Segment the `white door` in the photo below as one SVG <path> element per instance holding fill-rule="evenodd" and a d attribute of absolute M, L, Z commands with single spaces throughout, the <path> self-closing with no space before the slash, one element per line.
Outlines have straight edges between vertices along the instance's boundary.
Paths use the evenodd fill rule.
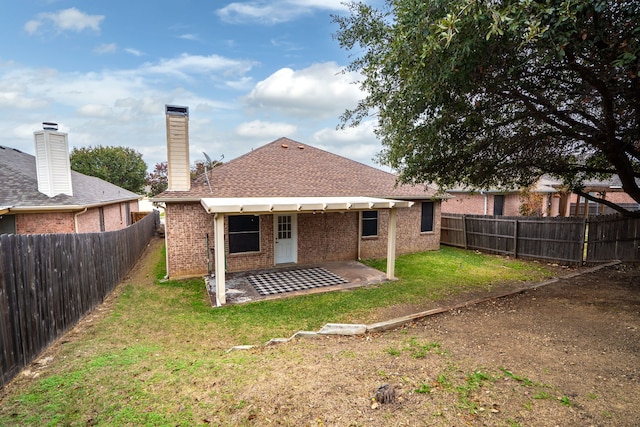
<path fill-rule="evenodd" d="M 294 214 L 289 214 L 285 215 L 274 215 L 275 247 L 275 264 L 293 263 L 297 262 L 297 216 Z"/>

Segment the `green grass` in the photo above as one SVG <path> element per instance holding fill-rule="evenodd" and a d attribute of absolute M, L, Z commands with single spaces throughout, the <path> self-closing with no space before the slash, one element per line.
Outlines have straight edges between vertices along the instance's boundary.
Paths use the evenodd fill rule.
<path fill-rule="evenodd" d="M 395 305 L 409 304 L 415 306 L 468 291 L 488 289 L 498 283 L 542 279 L 547 273 L 536 265 L 444 247 L 441 251 L 401 256 L 396 262 L 397 281 L 344 292 L 335 292 L 216 308 L 209 306 L 202 279 L 161 281 L 165 271 L 163 250 L 153 254 L 155 268 L 149 272 L 155 279 L 154 285 L 129 283 L 122 289 L 112 310 L 104 317 L 92 323 L 79 338 L 62 345 L 52 366 L 41 376 L 16 389 L 16 393 L 4 398 L 0 407 L 0 425 L 189 425 L 206 422 L 194 414 L 211 413 L 222 419 L 232 419 L 232 414 L 246 406 L 246 402 L 236 398 L 236 391 L 256 381 L 260 356 L 250 352 L 226 352 L 231 346 L 241 344 L 259 344 L 275 337 L 287 337 L 300 330 L 316 330 L 327 322 L 350 322 L 365 323 L 377 319 L 377 311 Z M 406 348 L 389 348 L 388 355 L 397 356 L 405 353 L 414 358 L 422 358 L 430 354 L 444 355 L 438 344 L 411 339 Z M 488 380 L 475 371 L 464 386 L 470 390 Z M 442 374 L 437 383 L 446 388 L 454 387 L 448 377 Z M 347 361 L 357 356 L 351 351 L 343 351 L 339 356 Z M 366 262 L 377 268 L 384 268 L 384 259 Z M 417 393 L 426 393 L 430 386 L 425 384 Z"/>

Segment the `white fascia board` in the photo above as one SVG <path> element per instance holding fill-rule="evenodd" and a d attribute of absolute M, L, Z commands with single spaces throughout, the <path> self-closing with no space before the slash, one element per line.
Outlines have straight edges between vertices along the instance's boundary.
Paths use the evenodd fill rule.
<path fill-rule="evenodd" d="M 394 207 L 412 207 L 413 202 L 408 201 L 361 197 L 275 197 L 271 198 L 203 198 L 199 201 L 208 213 L 224 213 L 228 214 L 239 213 L 254 213 L 252 214 L 279 212 L 303 212 L 326 211 L 364 210 L 375 209 L 390 209 Z"/>

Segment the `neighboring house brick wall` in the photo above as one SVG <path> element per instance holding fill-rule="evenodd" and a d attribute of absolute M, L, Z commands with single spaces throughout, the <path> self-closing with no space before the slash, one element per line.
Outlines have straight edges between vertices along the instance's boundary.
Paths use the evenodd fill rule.
<path fill-rule="evenodd" d="M 16 234 L 39 234 L 62 233 L 74 233 L 74 214 L 70 212 L 50 212 L 48 213 L 27 213 L 15 215 L 16 225 Z"/>
<path fill-rule="evenodd" d="M 453 197 L 442 202 L 442 213 L 468 214 L 474 214 L 483 215 L 485 207 L 485 195 L 481 194 L 450 193 Z M 489 210 L 489 201 L 487 198 L 487 212 L 492 212 L 493 204 L 491 202 L 491 210 Z"/>
<path fill-rule="evenodd" d="M 99 208 L 92 208 L 84 212 L 55 212 L 15 214 L 16 228 L 16 234 L 40 234 L 63 233 L 72 233 L 76 232 L 81 233 L 100 232 Z M 105 231 L 118 230 L 127 227 L 126 214 L 126 203 L 115 204 L 104 206 L 105 218 Z M 130 210 L 133 212 L 138 210 L 138 206 L 137 202 L 130 202 Z M 75 229 L 76 223 L 76 214 L 78 230 Z M 120 218 L 120 212 L 122 212 L 122 221 Z"/>
<path fill-rule="evenodd" d="M 83 213 L 80 213 L 77 217 L 78 233 L 91 233 L 100 232 L 99 208 L 92 208 Z"/>
<path fill-rule="evenodd" d="M 455 197 L 442 201 L 442 213 L 448 213 L 479 215 L 493 215 L 495 195 L 494 193 L 486 194 L 450 193 Z M 520 215 L 520 207 L 522 203 L 519 194 L 512 193 L 504 195 L 503 216 L 515 216 Z M 485 210 L 485 196 L 486 198 L 486 213 Z"/>

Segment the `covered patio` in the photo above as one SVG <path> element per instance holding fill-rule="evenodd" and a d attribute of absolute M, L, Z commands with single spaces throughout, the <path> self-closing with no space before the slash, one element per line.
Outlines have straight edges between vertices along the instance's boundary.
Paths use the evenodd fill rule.
<path fill-rule="evenodd" d="M 225 215 L 253 215 L 270 214 L 339 212 L 373 210 L 389 210 L 389 223 L 387 231 L 387 267 L 386 280 L 394 280 L 395 272 L 396 237 L 397 217 L 396 208 L 412 207 L 413 202 L 407 201 L 367 197 L 270 197 L 266 198 L 202 198 L 201 203 L 207 213 L 214 215 L 214 254 L 215 274 L 213 279 L 215 286 L 210 287 L 215 290 L 211 292 L 215 295 L 215 306 L 227 304 L 226 251 L 217 248 L 225 248 Z M 349 281 L 332 286 L 346 286 Z"/>

